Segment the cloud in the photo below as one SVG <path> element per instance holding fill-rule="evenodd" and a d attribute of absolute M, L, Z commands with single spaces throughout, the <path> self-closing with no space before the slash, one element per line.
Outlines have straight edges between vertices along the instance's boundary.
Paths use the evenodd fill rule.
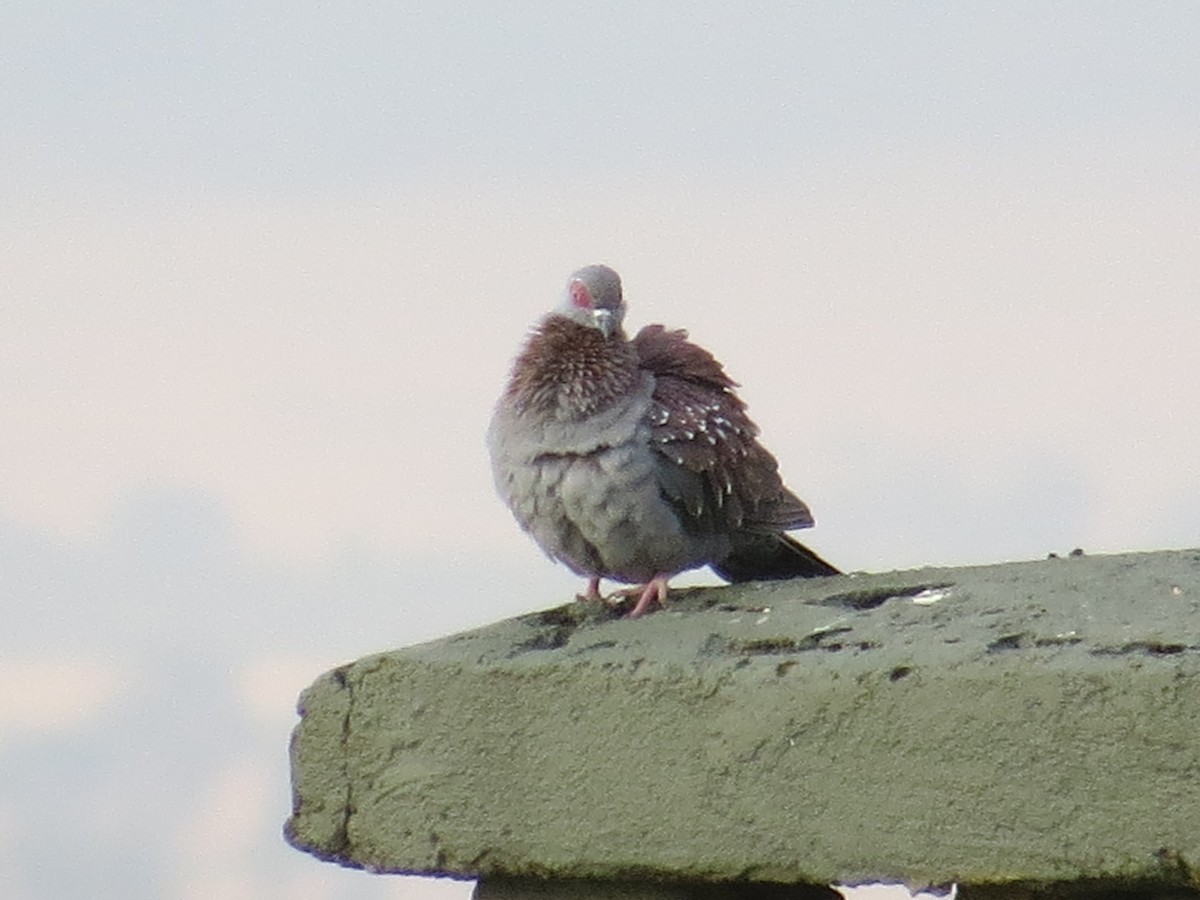
<path fill-rule="evenodd" d="M 20 659 L 4 658 L 0 662 L 0 750 L 4 743 L 81 731 L 93 725 L 110 711 L 127 691 L 132 680 L 132 666 L 97 658 L 55 657 L 39 657 Z"/>
<path fill-rule="evenodd" d="M 171 859 L 178 861 L 173 876 L 179 887 L 171 895 L 181 898 L 224 897 L 232 899 L 261 897 L 261 886 L 255 884 L 251 876 L 254 871 L 253 858 L 264 835 L 271 831 L 278 814 L 270 788 L 275 780 L 261 759 L 245 757 L 228 762 L 203 788 L 194 807 L 177 830 Z"/>
<path fill-rule="evenodd" d="M 295 706 L 300 692 L 318 676 L 340 662 L 316 655 L 282 654 L 275 653 L 250 660 L 235 671 L 233 676 L 236 694 L 244 714 L 253 721 L 278 733 L 293 726 L 296 722 Z"/>

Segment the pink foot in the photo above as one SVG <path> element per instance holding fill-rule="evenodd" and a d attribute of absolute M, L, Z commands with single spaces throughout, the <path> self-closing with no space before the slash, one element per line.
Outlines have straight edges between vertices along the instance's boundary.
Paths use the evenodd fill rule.
<path fill-rule="evenodd" d="M 576 599 L 581 602 L 598 601 L 603 601 L 603 598 L 599 590 L 600 576 L 593 576 L 589 578 L 587 589 L 585 593 L 577 595 Z"/>
<path fill-rule="evenodd" d="M 656 603 L 661 607 L 665 606 L 668 590 L 668 575 L 657 575 L 640 588 L 640 596 L 634 607 L 629 614 L 629 618 L 639 618 L 648 611 L 652 603 Z M 631 589 L 630 594 L 637 592 L 639 588 Z"/>

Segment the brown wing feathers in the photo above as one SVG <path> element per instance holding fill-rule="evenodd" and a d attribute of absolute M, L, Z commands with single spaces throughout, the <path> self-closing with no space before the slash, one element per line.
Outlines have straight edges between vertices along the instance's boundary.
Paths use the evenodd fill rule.
<path fill-rule="evenodd" d="M 661 480 L 666 493 L 704 526 L 773 531 L 811 526 L 813 520 L 806 505 L 782 485 L 775 458 L 756 441 L 758 429 L 749 418 L 744 404 L 733 390 L 737 385 L 709 352 L 688 341 L 686 332 L 653 325 L 643 328 L 633 340 L 641 367 L 653 373 L 656 379 L 651 425 L 653 447 L 663 456 L 665 465 Z M 671 472 L 672 465 L 683 472 Z"/>

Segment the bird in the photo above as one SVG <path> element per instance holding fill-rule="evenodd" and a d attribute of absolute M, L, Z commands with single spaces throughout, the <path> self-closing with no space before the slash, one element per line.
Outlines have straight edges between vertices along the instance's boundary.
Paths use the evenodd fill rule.
<path fill-rule="evenodd" d="M 687 331 L 651 323 L 628 339 L 623 326 L 626 308 L 619 274 L 607 265 L 583 266 L 569 276 L 559 304 L 535 324 L 515 359 L 487 431 L 494 485 L 521 528 L 552 558 L 589 580 L 580 600 L 599 600 L 601 578 L 635 586 L 620 593 L 638 597 L 628 616 L 635 619 L 667 603 L 669 578 L 705 565 L 729 582 L 837 575 L 840 571 L 787 533 L 814 525 L 809 506 L 783 484 L 775 457 L 763 447 L 735 383 L 711 353 L 689 340 Z"/>

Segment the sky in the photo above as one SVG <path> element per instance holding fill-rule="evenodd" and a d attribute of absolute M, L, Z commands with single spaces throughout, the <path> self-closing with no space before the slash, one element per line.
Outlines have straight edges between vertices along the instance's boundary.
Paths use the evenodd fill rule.
<path fill-rule="evenodd" d="M 569 272 L 602 261 L 622 272 L 631 324 L 682 326 L 726 363 L 790 486 L 810 503 L 819 524 L 803 538 L 842 569 L 868 571 L 1044 557 L 1050 551 L 1120 552 L 1200 545 L 1200 358 L 1200 6 L 1186 2 L 712 4 L 448 3 L 12 3 L 0 7 L 0 598 L 0 894 L 7 898 L 466 898 L 469 885 L 361 874 L 320 863 L 284 845 L 279 830 L 289 810 L 286 749 L 297 693 L 332 665 L 567 601 L 581 585 L 520 533 L 493 492 L 482 434 L 512 358 L 529 326 L 556 303 Z"/>

